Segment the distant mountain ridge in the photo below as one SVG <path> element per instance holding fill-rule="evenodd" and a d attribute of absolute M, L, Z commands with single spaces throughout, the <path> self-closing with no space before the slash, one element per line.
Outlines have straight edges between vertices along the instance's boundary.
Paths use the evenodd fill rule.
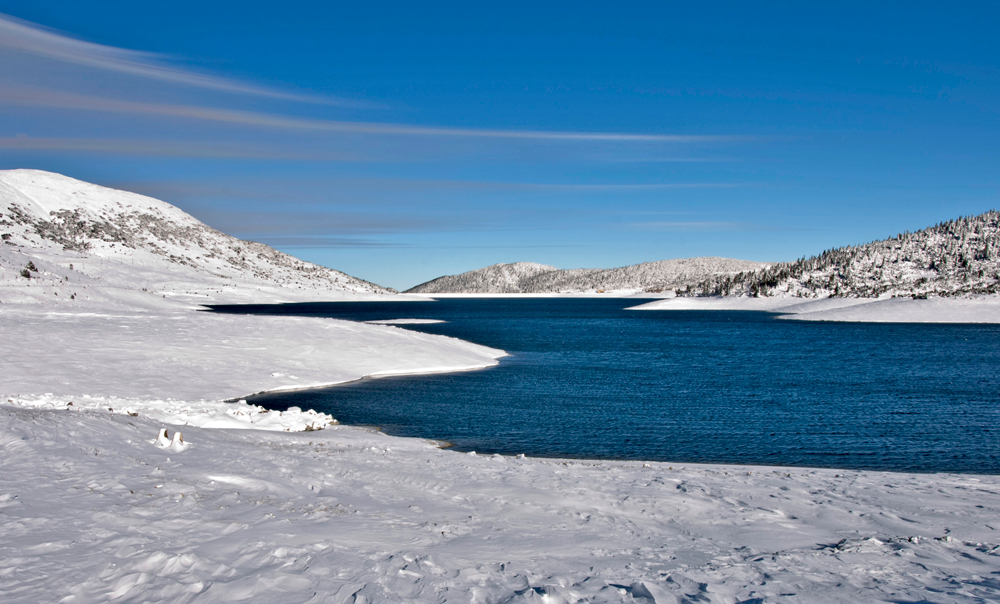
<path fill-rule="evenodd" d="M 517 262 L 519 263 L 498 264 L 456 275 L 440 277 L 411 288 L 403 293 L 525 293 L 521 284 L 538 275 L 559 270 L 554 267 L 530 262 Z"/>
<path fill-rule="evenodd" d="M 644 263 L 612 269 L 563 269 L 541 264 L 525 262 L 494 265 L 456 275 L 440 277 L 409 289 L 404 293 L 475 293 L 484 294 L 593 292 L 604 291 L 653 291 L 657 292 L 695 285 L 713 276 L 757 269 L 768 265 L 763 263 L 724 258 L 709 257 L 703 258 L 675 259 Z"/>
<path fill-rule="evenodd" d="M 296 258 L 259 243 L 238 239 L 211 228 L 171 204 L 144 196 L 91 184 L 58 174 L 35 170 L 0 170 L 0 302 L 73 301 L 100 298 L 139 301 L 152 295 L 160 299 L 183 296 L 210 301 L 229 302 L 338 297 L 346 295 L 395 293 L 389 289 Z"/>
<path fill-rule="evenodd" d="M 786 263 L 778 263 L 763 269 L 709 278 L 681 294 L 686 295 L 743 296 L 849 297 L 872 298 L 886 295 L 924 297 L 929 295 L 956 296 L 1000 293 L 1000 213 L 992 210 L 978 216 L 962 217 L 912 233 L 906 232 L 890 238 L 861 245 L 831 249 L 819 255 Z"/>

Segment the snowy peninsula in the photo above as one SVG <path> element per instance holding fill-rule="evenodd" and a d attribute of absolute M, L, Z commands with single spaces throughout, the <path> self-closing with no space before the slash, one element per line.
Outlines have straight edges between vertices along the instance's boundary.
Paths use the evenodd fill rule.
<path fill-rule="evenodd" d="M 1000 477 L 505 457 L 456 453 L 424 440 L 391 437 L 369 429 L 337 425 L 333 417 L 295 408 L 279 413 L 228 400 L 258 391 L 332 384 L 364 376 L 482 368 L 496 364 L 503 351 L 396 327 L 325 319 L 210 314 L 195 310 L 202 303 L 394 298 L 388 290 L 219 233 L 163 202 L 38 171 L 0 171 L 0 351 L 0 593 L 4 602 L 477 602 L 960 602 L 996 600 L 1000 592 Z"/>

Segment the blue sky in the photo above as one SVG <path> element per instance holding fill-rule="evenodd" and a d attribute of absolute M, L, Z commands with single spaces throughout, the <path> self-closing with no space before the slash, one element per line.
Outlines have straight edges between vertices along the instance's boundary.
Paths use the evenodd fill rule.
<path fill-rule="evenodd" d="M 0 1 L 0 168 L 35 167 L 159 197 L 220 229 L 381 284 L 403 289 L 429 279 L 499 262 L 536 261 L 563 267 L 609 267 L 668 258 L 713 255 L 759 260 L 789 260 L 840 245 L 859 243 L 997 207 L 1000 190 L 1000 6 L 995 3 L 664 3 L 450 3 L 76 2 Z"/>

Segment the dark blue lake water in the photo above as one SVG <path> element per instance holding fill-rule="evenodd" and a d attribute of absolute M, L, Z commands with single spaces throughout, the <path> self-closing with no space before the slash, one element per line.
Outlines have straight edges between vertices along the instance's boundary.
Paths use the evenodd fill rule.
<path fill-rule="evenodd" d="M 417 331 L 447 335 L 506 350 L 511 354 L 495 368 L 463 373 L 364 380 L 328 389 L 256 396 L 250 401 L 278 411 L 293 405 L 328 412 L 345 424 L 376 425 L 389 434 L 447 440 L 460 450 L 535 456 L 753 464 L 890 470 L 1000 473 L 1000 325 L 961 325 L 816 323 L 781 320 L 766 312 L 624 310 L 642 301 L 617 299 L 528 299 L 448 299 L 435 302 L 324 303 L 265 306 L 214 307 L 217 311 L 321 316 L 355 320 L 406 318 L 442 319 L 448 323 L 406 326 Z"/>

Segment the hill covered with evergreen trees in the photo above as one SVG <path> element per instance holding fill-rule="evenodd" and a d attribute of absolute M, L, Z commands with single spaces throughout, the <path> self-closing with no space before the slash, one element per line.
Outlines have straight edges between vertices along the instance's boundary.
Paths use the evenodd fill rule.
<path fill-rule="evenodd" d="M 858 297 L 872 298 L 884 295 L 923 297 L 930 295 L 957 296 L 1000 293 L 1000 213 L 992 210 L 978 216 L 962 217 L 913 233 L 905 232 L 894 237 L 861 245 L 832 249 L 812 257 L 729 275 L 714 275 L 698 285 L 679 291 L 679 295 L 737 296 Z"/>

